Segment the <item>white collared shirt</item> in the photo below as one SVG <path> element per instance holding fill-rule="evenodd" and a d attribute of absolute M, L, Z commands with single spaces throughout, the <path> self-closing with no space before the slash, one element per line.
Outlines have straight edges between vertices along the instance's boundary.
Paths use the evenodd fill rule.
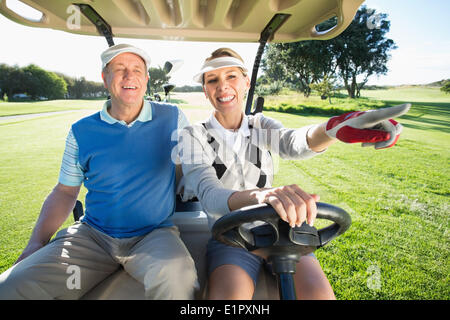
<path fill-rule="evenodd" d="M 182 134 L 183 141 L 180 158 L 182 162 L 183 174 L 178 190 L 182 191 L 182 199 L 187 200 L 193 197 L 198 198 L 207 214 L 210 228 L 220 216 L 230 212 L 228 205 L 228 199 L 234 191 L 259 188 L 261 173 L 265 174 L 264 187 L 271 187 L 275 167 L 270 154 L 278 154 L 281 158 L 290 159 L 307 159 L 318 154 L 310 149 L 307 143 L 306 135 L 311 125 L 298 129 L 285 129 L 280 122 L 270 118 L 264 117 L 261 113 L 254 116 L 244 116 L 242 123 L 238 131 L 232 132 L 223 128 L 213 116 L 204 123 L 186 127 Z M 253 158 L 247 159 L 252 150 L 257 147 L 262 151 L 258 166 Z M 218 163 L 223 171 L 220 179 L 213 165 Z"/>
<path fill-rule="evenodd" d="M 233 131 L 229 129 L 225 129 L 219 122 L 215 117 L 214 114 L 211 114 L 209 122 L 213 130 L 215 130 L 220 136 L 228 148 L 232 150 L 238 155 L 239 159 L 243 159 L 245 151 L 244 144 L 245 138 L 249 137 L 250 133 L 248 119 L 246 116 L 243 116 L 240 127 L 237 131 Z"/>
<path fill-rule="evenodd" d="M 119 123 L 126 126 L 130 128 L 131 127 L 138 121 L 142 122 L 146 122 L 152 120 L 152 108 L 150 103 L 148 100 L 144 100 L 142 108 L 138 116 L 135 120 L 128 124 L 124 121 L 123 120 L 119 120 L 111 116 L 108 110 L 111 106 L 111 100 L 107 100 L 104 104 L 102 109 L 100 113 L 100 116 L 101 120 L 106 122 L 110 124 Z"/>

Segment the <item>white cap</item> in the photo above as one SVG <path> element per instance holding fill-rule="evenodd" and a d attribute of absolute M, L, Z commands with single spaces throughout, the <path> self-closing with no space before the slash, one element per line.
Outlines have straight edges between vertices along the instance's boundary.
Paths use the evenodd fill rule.
<path fill-rule="evenodd" d="M 222 68 L 229 67 L 237 67 L 242 68 L 244 72 L 248 72 L 247 68 L 245 66 L 241 60 L 234 57 L 224 56 L 226 57 L 221 57 L 210 60 L 204 63 L 201 69 L 193 78 L 193 80 L 197 82 L 202 84 L 203 76 L 204 73 Z"/>
<path fill-rule="evenodd" d="M 119 44 L 110 47 L 101 54 L 102 66 L 102 71 L 110 61 L 115 57 L 120 54 L 128 52 L 133 53 L 141 57 L 144 61 L 146 65 L 146 69 L 148 70 L 151 60 L 150 58 L 144 50 L 138 48 L 131 45 L 125 44 Z"/>

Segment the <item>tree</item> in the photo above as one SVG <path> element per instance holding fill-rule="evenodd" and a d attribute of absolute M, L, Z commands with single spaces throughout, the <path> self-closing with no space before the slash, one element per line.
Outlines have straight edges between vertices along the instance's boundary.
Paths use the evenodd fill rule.
<path fill-rule="evenodd" d="M 450 80 L 446 80 L 443 82 L 443 86 L 439 89 L 442 91 L 446 93 L 446 94 L 450 93 Z"/>
<path fill-rule="evenodd" d="M 148 92 L 154 92 L 162 90 L 162 85 L 166 83 L 170 80 L 170 76 L 167 76 L 166 73 L 161 67 L 155 68 L 151 67 L 148 71 L 149 71 L 150 79 L 147 86 Z"/>
<path fill-rule="evenodd" d="M 387 14 L 378 13 L 374 10 L 363 6 L 357 12 L 354 19 L 347 29 L 336 38 L 329 40 L 330 48 L 336 62 L 338 73 L 343 82 L 350 98 L 360 97 L 360 91 L 367 82 L 370 76 L 375 75 L 386 74 L 388 70 L 386 64 L 390 57 L 389 52 L 397 47 L 393 40 L 385 37 L 390 28 L 390 23 L 386 18 Z M 358 84 L 358 78 L 361 79 Z M 375 19 L 377 23 L 374 23 Z"/>
<path fill-rule="evenodd" d="M 80 99 L 85 98 L 94 98 L 102 96 L 105 97 L 109 94 L 102 82 L 98 82 L 88 81 L 83 77 L 79 79 L 70 77 L 61 73 L 47 71 L 33 64 L 23 68 L 16 66 L 11 67 L 5 64 L 0 64 L 0 100 L 5 96 L 12 98 L 14 94 L 21 93 L 25 93 L 33 99 L 38 99 L 41 97 L 45 97 L 49 99 L 72 98 Z"/>
<path fill-rule="evenodd" d="M 63 74 L 58 74 L 65 79 L 64 80 L 67 84 L 67 94 L 68 98 L 76 99 L 91 98 L 104 97 L 108 96 L 108 92 L 103 83 L 101 82 L 87 81 L 84 77 L 78 78 L 73 78 Z"/>
<path fill-rule="evenodd" d="M 21 93 L 26 93 L 25 78 L 26 76 L 22 68 L 21 68 L 16 65 L 11 67 L 1 63 L 0 68 L 0 90 L 2 93 L 2 98 L 5 93 L 8 98 L 12 98 L 14 94 Z"/>
<path fill-rule="evenodd" d="M 313 84 L 310 84 L 311 89 L 316 90 L 320 95 L 322 100 L 326 99 L 328 97 L 330 105 L 332 103 L 331 100 L 331 96 L 333 92 L 334 88 L 334 80 L 328 76 L 325 76 L 321 82 Z"/>
<path fill-rule="evenodd" d="M 8 89 L 8 80 L 10 77 L 11 67 L 5 64 L 0 64 L 0 98 L 4 98 L 2 97 L 6 94 L 8 96 L 9 96 Z"/>
<path fill-rule="evenodd" d="M 68 76 L 62 73 L 56 72 L 54 73 L 63 79 L 66 84 L 67 91 L 65 95 L 65 98 L 73 98 L 72 91 L 74 85 L 75 79 Z"/>
<path fill-rule="evenodd" d="M 73 97 L 76 99 L 82 99 L 85 92 L 86 92 L 87 82 L 85 78 L 83 77 L 79 78 L 74 79 L 72 90 Z"/>
<path fill-rule="evenodd" d="M 388 71 L 386 63 L 390 57 L 389 52 L 396 48 L 394 41 L 385 37 L 390 27 L 390 23 L 386 18 L 386 14 L 378 13 L 374 10 L 363 6 L 357 12 L 354 19 L 344 32 L 335 38 L 323 41 L 313 40 L 279 44 L 269 44 L 261 64 L 265 75 L 273 81 L 280 80 L 295 84 L 307 97 L 310 93 L 310 84 L 319 83 L 322 79 L 336 76 L 341 79 L 351 98 L 359 97 L 360 91 L 367 82 L 370 76 L 384 74 Z M 328 29 L 337 22 L 331 19 L 320 25 L 320 31 Z"/>
<path fill-rule="evenodd" d="M 308 97 L 311 91 L 310 84 L 317 82 L 322 78 L 327 75 L 334 73 L 335 69 L 333 58 L 328 47 L 324 42 L 311 40 L 291 43 L 282 43 L 270 44 L 266 50 L 265 55 L 262 61 L 262 67 L 267 77 L 274 81 L 281 81 L 292 84 L 297 88 L 304 93 Z"/>
<path fill-rule="evenodd" d="M 25 91 L 33 100 L 37 100 L 41 97 L 45 97 L 49 99 L 54 99 L 63 98 L 67 91 L 67 85 L 63 78 L 60 77 L 53 72 L 49 72 L 31 63 L 30 65 L 22 69 L 25 75 L 24 82 Z"/>

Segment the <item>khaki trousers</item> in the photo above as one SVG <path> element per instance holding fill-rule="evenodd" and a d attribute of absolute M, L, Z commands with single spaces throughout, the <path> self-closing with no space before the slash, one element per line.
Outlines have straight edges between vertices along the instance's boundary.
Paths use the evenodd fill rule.
<path fill-rule="evenodd" d="M 128 238 L 113 238 L 84 223 L 77 223 L 72 226 L 59 232 L 51 242 L 0 275 L 0 299 L 78 299 L 115 271 L 122 265 L 125 271 L 144 285 L 146 298 L 153 299 L 194 299 L 194 290 L 198 288 L 197 274 L 194 262 L 179 235 L 178 227 L 168 227 L 156 229 L 144 236 Z"/>

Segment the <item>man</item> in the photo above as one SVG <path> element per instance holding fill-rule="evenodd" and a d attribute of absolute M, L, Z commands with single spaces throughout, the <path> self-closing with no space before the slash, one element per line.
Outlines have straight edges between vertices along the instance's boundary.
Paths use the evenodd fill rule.
<path fill-rule="evenodd" d="M 184 114 L 176 106 L 147 102 L 144 98 L 149 78 L 148 71 L 150 59 L 144 51 L 131 45 L 121 44 L 109 48 L 101 54 L 103 82 L 112 97 L 104 105 L 103 110 L 73 124 L 68 136 L 58 183 L 44 203 L 39 217 L 28 244 L 15 265 L 0 276 L 0 299 L 78 299 L 121 266 L 134 278 L 144 284 L 146 297 L 153 299 L 192 299 L 197 282 L 195 265 L 170 218 L 175 206 L 175 165 L 171 159 L 171 152 L 176 143 L 172 138 L 172 133 L 188 124 Z M 85 214 L 81 222 L 59 232 L 50 243 L 49 240 L 67 218 L 74 207 L 82 182 L 87 189 Z"/>

